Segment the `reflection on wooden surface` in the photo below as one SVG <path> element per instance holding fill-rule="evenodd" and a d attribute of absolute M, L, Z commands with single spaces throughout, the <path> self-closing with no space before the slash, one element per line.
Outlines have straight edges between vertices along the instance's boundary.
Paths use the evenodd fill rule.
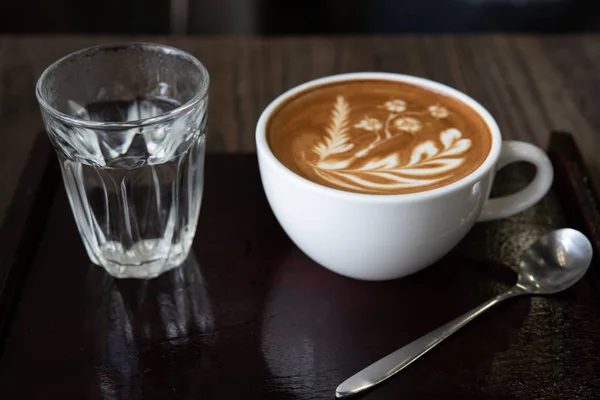
<path fill-rule="evenodd" d="M 119 398 L 145 398 L 157 395 L 157 386 L 161 386 L 171 379 L 178 380 L 182 378 L 169 376 L 170 369 L 161 370 L 161 374 L 147 373 L 147 368 L 153 368 L 156 361 L 167 365 L 184 364 L 189 373 L 194 369 L 199 369 L 208 362 L 208 354 L 218 335 L 215 331 L 216 324 L 209 294 L 196 255 L 192 254 L 183 265 L 151 280 L 114 279 L 98 266 L 90 264 L 85 283 L 85 345 L 92 350 L 93 361 L 88 365 L 90 377 L 90 398 L 110 398 L 118 394 Z"/>
<path fill-rule="evenodd" d="M 514 284 L 516 273 L 492 260 L 510 264 L 535 236 L 566 223 L 554 191 L 529 212 L 517 217 L 479 225 L 452 254 L 427 269 L 404 279 L 386 282 L 363 282 L 340 277 L 312 262 L 290 242 L 271 213 L 260 184 L 257 164 L 254 155 L 211 155 L 207 157 L 205 192 L 194 248 L 197 259 L 152 281 L 114 281 L 98 267 L 90 266 L 62 189 L 54 197 L 48 223 L 20 299 L 0 363 L 0 393 L 6 398 L 44 398 L 50 392 L 64 399 L 316 399 L 332 398 L 336 386 L 353 373 Z M 600 363 L 600 343 L 595 339 L 600 328 L 594 280 L 584 279 L 571 289 L 556 296 L 515 300 L 485 315 L 393 379 L 368 394 L 368 399 L 529 398 L 535 392 L 541 400 L 568 398 L 596 399 L 600 382 L 593 368 Z M 497 190 L 504 193 L 528 180 L 529 172 L 516 165 L 500 178 Z"/>

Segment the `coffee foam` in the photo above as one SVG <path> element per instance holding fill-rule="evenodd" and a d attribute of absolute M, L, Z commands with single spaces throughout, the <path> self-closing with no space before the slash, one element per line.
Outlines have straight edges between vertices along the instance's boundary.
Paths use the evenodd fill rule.
<path fill-rule="evenodd" d="M 267 138 L 274 155 L 292 171 L 316 183 L 346 191 L 375 194 L 395 194 L 419 192 L 446 185 L 465 177 L 483 163 L 491 148 L 491 135 L 486 124 L 476 112 L 460 101 L 412 84 L 385 80 L 352 80 L 327 84 L 309 89 L 290 99 L 276 109 L 267 124 Z"/>

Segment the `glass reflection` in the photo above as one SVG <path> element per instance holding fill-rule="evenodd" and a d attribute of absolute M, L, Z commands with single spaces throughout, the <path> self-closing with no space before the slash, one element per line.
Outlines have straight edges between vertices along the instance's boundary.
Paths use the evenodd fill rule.
<path fill-rule="evenodd" d="M 208 355 L 207 349 L 215 339 L 214 316 L 208 292 L 196 258 L 192 253 L 183 265 L 150 280 L 115 279 L 96 266 L 90 265 L 86 281 L 86 336 L 93 351 L 93 380 L 96 384 L 92 389 L 91 398 L 146 398 L 146 394 L 152 397 L 174 391 L 189 392 L 194 390 L 194 386 L 200 384 L 199 380 L 183 379 L 178 372 L 184 364 L 188 371 L 198 371 Z"/>

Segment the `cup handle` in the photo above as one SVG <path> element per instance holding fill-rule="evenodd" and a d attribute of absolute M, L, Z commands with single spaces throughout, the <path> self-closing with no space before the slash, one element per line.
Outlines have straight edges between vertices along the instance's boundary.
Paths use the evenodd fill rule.
<path fill-rule="evenodd" d="M 552 184 L 554 174 L 552 165 L 546 153 L 538 147 L 528 143 L 517 141 L 504 141 L 496 168 L 498 170 L 510 163 L 521 161 L 532 163 L 537 169 L 534 179 L 524 189 L 512 194 L 487 200 L 484 205 L 477 222 L 487 221 L 509 217 L 521 212 L 535 204 L 544 197 L 549 190 Z"/>

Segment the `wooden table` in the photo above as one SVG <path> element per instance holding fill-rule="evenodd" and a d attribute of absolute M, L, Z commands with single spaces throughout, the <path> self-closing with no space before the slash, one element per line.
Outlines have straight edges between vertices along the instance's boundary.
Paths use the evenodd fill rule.
<path fill-rule="evenodd" d="M 536 207 L 514 218 L 477 226 L 457 252 L 436 266 L 404 280 L 371 285 L 342 278 L 309 261 L 287 238 L 273 217 L 262 192 L 253 155 L 211 155 L 195 249 L 199 262 L 149 282 L 114 281 L 87 259 L 74 224 L 66 222 L 71 214 L 63 189 L 27 195 L 48 206 L 48 219 L 40 231 L 38 248 L 18 252 L 19 259 L 29 259 L 29 271 L 16 271 L 24 285 L 9 285 L 17 300 L 2 355 L 0 387 L 5 398 L 42 398 L 52 392 L 66 399 L 111 398 L 118 395 L 143 399 L 187 398 L 330 399 L 336 384 L 360 368 L 503 290 L 514 280 L 514 274 L 497 264 L 465 262 L 464 255 L 513 265 L 527 241 L 567 223 L 562 212 L 589 213 L 576 219 L 598 243 L 598 224 L 580 222 L 598 220 L 597 199 L 581 186 L 589 182 L 566 140 L 554 141 L 552 156 L 558 163 L 557 188 Z M 210 141 L 211 151 L 253 152 L 253 129 L 259 113 L 271 99 L 289 87 L 316 77 L 340 72 L 378 70 L 411 73 L 448 83 L 476 97 L 496 116 L 506 138 L 520 138 L 546 147 L 551 128 L 572 131 L 598 183 L 600 176 L 595 125 L 600 123 L 593 100 L 600 84 L 594 61 L 600 57 L 599 37 L 440 37 L 261 39 L 144 38 L 184 48 L 199 57 L 212 73 Z M 560 296 L 522 301 L 482 318 L 410 370 L 368 395 L 368 399 L 419 398 L 485 398 L 595 399 L 600 392 L 599 365 L 597 280 L 590 277 Z M 116 38 L 11 38 L 0 39 L 0 209 L 4 213 L 41 124 L 33 90 L 35 80 L 45 66 L 68 52 Z M 505 191 L 509 192 L 531 176 L 506 168 Z M 54 187 L 61 187 L 55 170 Z"/>
<path fill-rule="evenodd" d="M 555 187 L 540 203 L 516 217 L 477 225 L 450 255 L 418 274 L 391 282 L 362 282 L 338 276 L 308 259 L 287 237 L 272 214 L 261 186 L 256 158 L 253 154 L 208 154 L 202 205 L 192 256 L 185 265 L 151 280 L 115 280 L 89 261 L 77 232 L 56 163 L 44 163 L 53 151 L 48 145 L 30 165 L 52 177 L 32 193 L 36 201 L 24 230 L 10 223 L 19 212 L 11 212 L 0 232 L 0 391 L 2 400 L 47 398 L 49 393 L 64 400 L 96 399 L 159 400 L 215 399 L 274 400 L 333 400 L 336 386 L 358 370 L 507 289 L 517 278 L 507 265 L 517 265 L 518 255 L 534 240 L 547 231 L 568 225 L 584 230 L 595 243 L 596 254 L 600 253 L 598 197 L 592 195 L 584 168 L 569 136 L 554 136 L 549 151 L 556 170 Z M 462 400 L 559 399 L 597 400 L 600 389 L 600 316 L 598 266 L 595 262 L 588 276 L 569 291 L 554 296 L 517 299 L 487 313 L 397 376 L 357 400 L 458 399 Z M 532 170 L 515 163 L 498 173 L 494 188 L 499 195 L 512 192 L 530 179 Z M 14 253 L 10 244 L 22 231 L 27 232 Z M 19 208 L 29 200 L 20 195 Z"/>
<path fill-rule="evenodd" d="M 594 177 L 596 184 L 600 183 L 600 114 L 597 109 L 600 98 L 600 36 L 588 35 L 540 37 L 539 36 L 424 36 L 254 39 L 250 38 L 146 37 L 136 39 L 169 44 L 191 52 L 205 64 L 211 75 L 209 130 L 209 151 L 250 152 L 254 150 L 254 127 L 261 110 L 276 96 L 285 90 L 307 80 L 335 73 L 374 70 L 415 74 L 443 82 L 468 93 L 489 109 L 499 124 L 505 138 L 526 140 L 545 146 L 551 129 L 568 130 L 574 134 Z M 120 37 L 26 37 L 0 36 L 0 177 L 0 222 L 3 218 L 36 133 L 42 126 L 34 93 L 35 82 L 45 67 L 60 57 L 80 48 L 96 44 L 132 39 Z"/>

